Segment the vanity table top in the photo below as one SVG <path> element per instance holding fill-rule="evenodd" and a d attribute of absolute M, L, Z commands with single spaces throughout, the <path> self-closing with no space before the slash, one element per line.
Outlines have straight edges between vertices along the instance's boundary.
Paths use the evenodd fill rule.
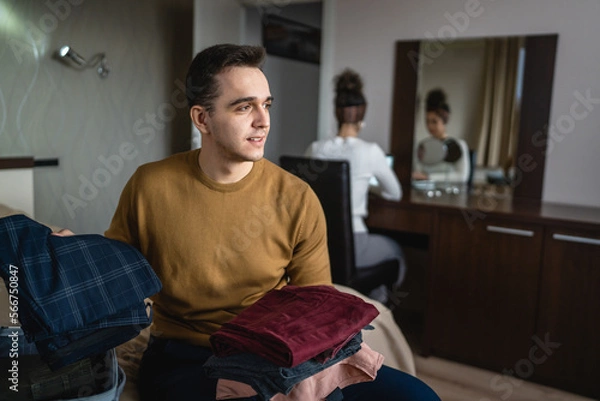
<path fill-rule="evenodd" d="M 387 201 L 371 196 L 369 205 L 370 215 L 378 214 L 385 209 L 411 209 L 420 211 L 433 210 L 454 209 L 474 211 L 482 216 L 486 215 L 519 217 L 525 220 L 534 222 L 571 223 L 576 223 L 600 230 L 600 207 L 595 207 L 563 204 L 523 199 L 513 199 L 512 195 L 506 190 L 481 187 L 468 191 L 462 188 L 458 194 L 447 193 L 441 189 L 437 195 L 429 192 L 412 188 L 405 191 L 401 201 Z"/>

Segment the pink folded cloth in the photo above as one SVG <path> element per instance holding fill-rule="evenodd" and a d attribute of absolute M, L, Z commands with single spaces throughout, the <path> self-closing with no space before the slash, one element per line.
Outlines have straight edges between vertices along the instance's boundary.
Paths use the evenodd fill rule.
<path fill-rule="evenodd" d="M 331 286 L 320 285 L 316 286 L 286 286 L 279 290 L 270 291 L 266 295 L 223 326 L 209 338 L 215 355 L 221 357 L 243 352 L 254 353 L 281 367 L 294 367 L 310 359 L 325 361 L 332 357 L 351 339 L 374 319 L 379 313 L 375 307 L 356 296 L 341 292 Z"/>
<path fill-rule="evenodd" d="M 333 365 L 298 383 L 287 396 L 280 393 L 272 397 L 270 401 L 320 401 L 325 400 L 327 396 L 337 388 L 341 389 L 356 383 L 371 381 L 375 379 L 378 371 L 383 363 L 384 357 L 363 342 L 359 351 L 355 354 Z M 227 379 L 219 379 L 217 385 L 216 400 L 224 400 L 253 397 L 257 394 L 250 385 Z"/>

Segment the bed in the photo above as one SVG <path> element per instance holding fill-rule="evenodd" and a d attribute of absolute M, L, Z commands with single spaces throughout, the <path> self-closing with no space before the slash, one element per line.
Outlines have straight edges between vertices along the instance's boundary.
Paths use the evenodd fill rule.
<path fill-rule="evenodd" d="M 395 322 L 391 310 L 382 304 L 363 295 L 347 287 L 336 285 L 339 290 L 358 296 L 374 305 L 381 312 L 372 323 L 374 330 L 363 331 L 363 338 L 372 348 L 384 356 L 386 365 L 399 369 L 415 376 L 415 365 L 412 352 L 402 332 Z M 116 349 L 119 364 L 125 373 L 127 380 L 120 401 L 138 401 L 136 386 L 138 367 L 149 337 L 149 329 L 146 328 L 135 338 L 121 345 Z M 0 289 L 0 326 L 9 326 L 8 317 L 8 300 L 6 288 L 1 282 Z M 21 211 L 17 205 L 10 205 L 2 203 L 4 199 L 0 199 L 0 218 L 13 214 L 19 213 L 28 214 Z M 54 230 L 58 230 L 56 226 L 49 225 Z"/>

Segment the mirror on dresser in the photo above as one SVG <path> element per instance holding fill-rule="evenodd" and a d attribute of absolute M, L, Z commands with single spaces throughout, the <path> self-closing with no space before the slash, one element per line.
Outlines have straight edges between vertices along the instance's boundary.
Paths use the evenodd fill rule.
<path fill-rule="evenodd" d="M 484 76 L 501 69 L 499 65 L 489 64 L 489 46 L 498 47 L 501 42 L 517 42 L 517 58 L 509 68 L 506 53 L 502 53 L 497 61 L 507 72 L 512 68 L 518 69 L 510 73 L 512 77 L 499 86 L 514 86 L 515 98 L 517 98 L 516 117 L 513 121 L 512 140 L 507 139 L 505 148 L 511 152 L 513 181 L 511 187 L 514 198 L 541 199 L 545 162 L 545 147 L 538 144 L 545 143 L 549 119 L 556 49 L 558 36 L 554 34 L 505 37 L 456 39 L 445 41 L 396 41 L 391 136 L 391 152 L 397 161 L 395 170 L 403 186 L 408 189 L 410 185 L 417 143 L 428 136 L 424 122 L 424 102 L 428 90 L 435 88 L 444 88 L 452 111 L 448 127 L 450 135 L 467 141 L 474 151 L 479 145 L 481 127 L 503 119 L 492 115 L 495 106 L 488 107 L 485 115 L 482 106 L 483 99 L 489 96 L 484 89 Z M 497 162 L 499 168 L 509 168 L 506 155 Z M 467 58 L 473 58 L 475 63 L 469 66 Z M 479 164 L 485 164 L 485 158 L 479 157 Z"/>

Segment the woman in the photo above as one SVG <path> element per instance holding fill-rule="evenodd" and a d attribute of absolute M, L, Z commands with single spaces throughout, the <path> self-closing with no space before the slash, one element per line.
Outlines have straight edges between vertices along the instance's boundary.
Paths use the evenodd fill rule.
<path fill-rule="evenodd" d="M 356 264 L 357 268 L 372 266 L 385 260 L 398 259 L 400 267 L 396 288 L 403 282 L 406 268 L 402 250 L 396 241 L 386 236 L 369 233 L 364 221 L 368 208 L 368 194 L 372 192 L 388 200 L 401 200 L 402 189 L 396 176 L 387 161 L 385 152 L 375 143 L 365 141 L 357 136 L 364 125 L 363 121 L 366 109 L 366 101 L 362 91 L 363 84 L 360 76 L 350 69 L 346 69 L 334 78 L 336 94 L 335 99 L 335 113 L 338 124 L 338 131 L 335 137 L 313 142 L 305 152 L 305 156 L 323 159 L 346 159 L 350 162 L 353 221 L 355 245 Z M 368 295 L 384 303 L 388 300 L 387 288 L 381 286 Z M 374 176 L 377 182 L 377 186 L 370 185 Z"/>
<path fill-rule="evenodd" d="M 441 181 L 466 183 L 469 175 L 469 150 L 465 141 L 458 138 L 451 138 L 457 142 L 460 147 L 462 155 L 459 159 L 454 162 L 441 162 L 434 165 L 424 165 L 420 163 L 418 157 L 414 158 L 415 162 L 415 166 L 412 179 L 421 180 Z M 446 100 L 446 94 L 440 89 L 434 89 L 428 93 L 426 100 L 426 117 L 425 121 L 427 129 L 432 137 L 443 141 L 449 138 L 446 129 L 450 114 L 450 108 Z"/>

